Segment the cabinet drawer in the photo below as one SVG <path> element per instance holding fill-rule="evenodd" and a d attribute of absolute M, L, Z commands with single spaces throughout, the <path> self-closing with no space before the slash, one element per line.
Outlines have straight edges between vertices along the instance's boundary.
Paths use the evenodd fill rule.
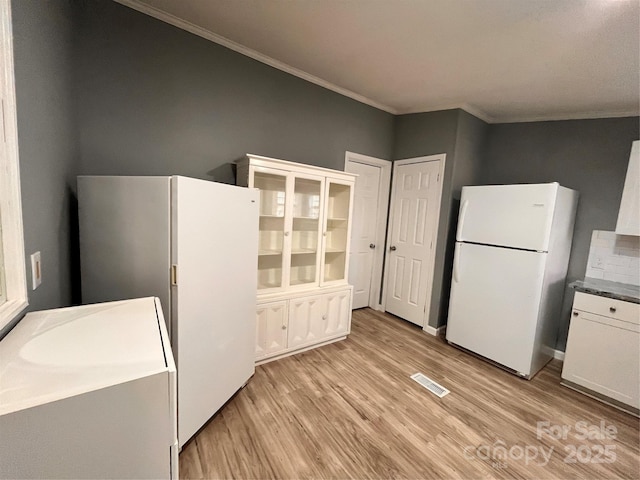
<path fill-rule="evenodd" d="M 612 318 L 630 323 L 640 324 L 640 304 L 633 303 L 580 292 L 576 292 L 574 299 L 573 309 L 585 312 L 589 312 L 594 314 Z"/>

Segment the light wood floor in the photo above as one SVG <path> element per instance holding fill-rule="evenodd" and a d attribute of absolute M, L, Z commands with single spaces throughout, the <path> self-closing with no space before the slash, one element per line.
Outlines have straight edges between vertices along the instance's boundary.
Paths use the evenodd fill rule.
<path fill-rule="evenodd" d="M 244 478 L 248 479 L 351 478 L 640 478 L 639 419 L 559 385 L 561 364 L 555 360 L 530 381 L 520 379 L 459 350 L 409 324 L 390 315 L 365 309 L 354 311 L 351 336 L 346 340 L 258 367 L 250 383 L 233 398 L 183 450 L 180 456 L 181 478 Z M 419 370 L 452 391 L 440 400 L 408 377 Z M 565 439 L 555 439 L 544 432 L 538 439 L 537 422 L 548 421 L 550 426 L 570 428 Z M 616 429 L 615 439 L 583 439 L 584 426 L 599 434 L 602 421 Z M 542 453 L 550 455 L 550 459 L 545 466 Z M 529 461 L 520 457 L 528 451 Z"/>

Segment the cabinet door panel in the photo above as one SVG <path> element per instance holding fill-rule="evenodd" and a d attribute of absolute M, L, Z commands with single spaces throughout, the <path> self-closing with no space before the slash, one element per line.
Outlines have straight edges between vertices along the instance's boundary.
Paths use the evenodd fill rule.
<path fill-rule="evenodd" d="M 287 349 L 287 301 L 258 305 L 257 310 L 256 335 L 256 359 L 260 359 Z"/>
<path fill-rule="evenodd" d="M 350 235 L 350 228 L 353 199 L 353 184 L 339 181 L 328 178 L 325 185 L 326 208 L 324 214 L 322 276 L 321 285 L 337 283 L 344 283 L 348 277 L 348 258 Z"/>
<path fill-rule="evenodd" d="M 290 300 L 288 348 L 295 348 L 318 342 L 325 336 L 325 321 L 327 309 L 327 301 L 326 296 L 314 296 Z"/>
<path fill-rule="evenodd" d="M 637 325 L 615 320 L 585 312 L 574 311 L 579 315 L 572 317 L 563 368 L 562 377 L 567 380 L 636 408 L 640 408 L 640 367 L 638 359 L 640 358 L 640 336 L 637 331 Z M 635 331 L 626 328 L 627 324 L 631 328 L 636 327 Z"/>
<path fill-rule="evenodd" d="M 343 333 L 346 334 L 350 331 L 351 307 L 350 309 L 351 291 L 349 290 L 348 290 L 325 295 L 325 299 L 327 306 L 327 313 L 324 328 L 325 336 L 332 336 Z"/>
<path fill-rule="evenodd" d="M 304 175 L 296 173 L 293 179 L 293 192 L 292 217 L 289 283 L 290 287 L 294 288 L 298 287 L 307 288 L 311 285 L 318 285 L 319 283 L 321 233 L 324 196 L 324 178 L 312 175 Z"/>
<path fill-rule="evenodd" d="M 258 283 L 257 287 L 259 291 L 271 291 L 281 289 L 285 284 L 286 271 L 288 267 L 286 249 L 287 251 L 287 204 L 290 200 L 290 193 L 288 192 L 289 176 L 287 172 L 275 169 L 261 168 L 252 168 L 249 185 L 260 190 L 259 244 L 258 259 Z"/>

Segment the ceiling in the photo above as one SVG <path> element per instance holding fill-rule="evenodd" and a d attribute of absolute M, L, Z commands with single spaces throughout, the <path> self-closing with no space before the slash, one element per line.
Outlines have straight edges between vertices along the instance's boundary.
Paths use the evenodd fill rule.
<path fill-rule="evenodd" d="M 638 115 L 640 111 L 640 0 L 214 0 L 116 0 L 124 4 L 273 66 L 368 104 L 395 114 L 462 108 L 489 122 L 508 122 Z"/>

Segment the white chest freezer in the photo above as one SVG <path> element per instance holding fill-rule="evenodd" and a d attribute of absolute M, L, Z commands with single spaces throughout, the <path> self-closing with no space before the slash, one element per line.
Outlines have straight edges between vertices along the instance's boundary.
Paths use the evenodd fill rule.
<path fill-rule="evenodd" d="M 178 478 L 178 463 L 176 396 L 176 371 L 159 299 L 147 298 L 28 313 L 0 343 L 0 478 Z"/>

